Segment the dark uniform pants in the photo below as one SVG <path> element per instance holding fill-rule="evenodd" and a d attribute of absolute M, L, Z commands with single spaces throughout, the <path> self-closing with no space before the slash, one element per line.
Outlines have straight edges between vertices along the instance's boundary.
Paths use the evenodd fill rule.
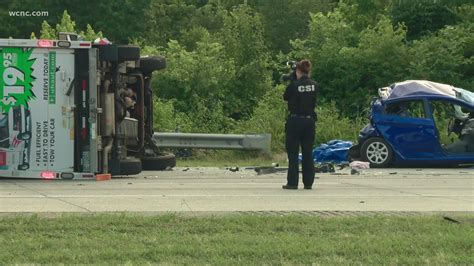
<path fill-rule="evenodd" d="M 314 164 L 312 156 L 312 152 L 315 136 L 315 129 L 316 127 L 314 119 L 308 117 L 292 116 L 288 118 L 286 125 L 286 148 L 288 156 L 289 166 L 287 177 L 287 185 L 294 186 L 298 186 L 299 172 L 299 165 L 298 160 L 299 148 L 301 145 L 302 155 L 302 161 L 303 183 L 306 186 L 312 186 L 314 179 Z"/>

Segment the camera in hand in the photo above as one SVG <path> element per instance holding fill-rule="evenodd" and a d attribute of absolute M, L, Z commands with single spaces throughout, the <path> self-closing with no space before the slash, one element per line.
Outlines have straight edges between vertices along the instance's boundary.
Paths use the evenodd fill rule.
<path fill-rule="evenodd" d="M 286 64 L 287 66 L 291 68 L 292 72 L 290 73 L 284 74 L 281 76 L 281 80 L 284 81 L 293 81 L 297 80 L 296 73 L 296 61 L 288 61 Z"/>

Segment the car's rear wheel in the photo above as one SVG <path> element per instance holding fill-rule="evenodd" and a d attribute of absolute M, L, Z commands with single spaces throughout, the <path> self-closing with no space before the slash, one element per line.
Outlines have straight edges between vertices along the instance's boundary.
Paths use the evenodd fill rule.
<path fill-rule="evenodd" d="M 380 168 L 387 167 L 391 165 L 393 161 L 393 150 L 383 138 L 378 137 L 374 137 L 366 140 L 362 146 L 361 151 L 361 156 L 362 160 L 369 162 L 371 167 L 376 168 Z"/>

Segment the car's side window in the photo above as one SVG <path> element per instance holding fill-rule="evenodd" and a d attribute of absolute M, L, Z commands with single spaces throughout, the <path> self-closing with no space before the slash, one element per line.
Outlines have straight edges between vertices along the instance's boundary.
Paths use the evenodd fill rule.
<path fill-rule="evenodd" d="M 426 115 L 424 109 L 423 101 L 421 100 L 411 100 L 407 101 L 400 101 L 393 103 L 391 103 L 387 105 L 385 110 L 386 114 L 390 115 L 394 115 L 402 117 L 421 118 L 426 118 Z"/>
<path fill-rule="evenodd" d="M 430 106 L 437 131 L 438 131 L 439 140 L 443 150 L 449 153 L 459 153 L 474 152 L 474 110 L 472 110 L 463 106 L 446 101 L 436 100 L 434 101 L 430 101 Z"/>

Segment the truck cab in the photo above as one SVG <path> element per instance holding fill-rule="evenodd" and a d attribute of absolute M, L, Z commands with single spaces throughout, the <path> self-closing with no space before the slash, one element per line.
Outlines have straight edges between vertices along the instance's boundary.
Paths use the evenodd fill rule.
<path fill-rule="evenodd" d="M 140 47 L 128 45 L 118 45 L 107 42 L 95 43 L 77 40 L 76 35 L 64 33 L 56 40 L 36 40 L 0 39 L 0 50 L 2 63 L 0 67 L 0 148 L 0 176 L 28 178 L 61 179 L 94 179 L 98 174 L 125 175 L 133 175 L 145 170 L 161 170 L 175 166 L 176 162 L 174 155 L 161 152 L 153 140 L 153 92 L 150 86 L 153 71 L 166 68 L 166 61 L 162 56 L 140 57 Z"/>

